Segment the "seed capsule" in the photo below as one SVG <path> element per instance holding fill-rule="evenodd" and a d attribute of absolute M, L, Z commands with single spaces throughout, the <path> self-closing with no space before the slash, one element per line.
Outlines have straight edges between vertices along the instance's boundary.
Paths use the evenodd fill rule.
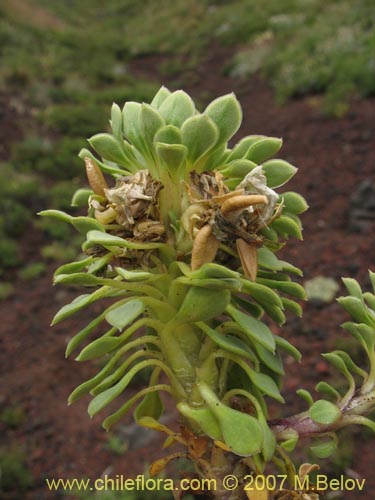
<path fill-rule="evenodd" d="M 210 225 L 206 224 L 199 230 L 194 240 L 193 249 L 192 248 L 191 266 L 193 271 L 197 269 L 206 263 L 212 262 L 216 255 L 220 243 L 212 233 L 212 229 Z"/>
<path fill-rule="evenodd" d="M 221 211 L 224 217 L 227 215 L 234 213 L 238 211 L 241 211 L 253 205 L 261 204 L 263 205 L 268 203 L 267 197 L 263 195 L 240 195 L 229 199 L 225 200 L 221 206 Z"/>
<path fill-rule="evenodd" d="M 85 157 L 84 160 L 85 162 L 86 172 L 89 184 L 95 193 L 101 196 L 105 197 L 105 189 L 109 189 L 106 181 L 101 170 L 95 162 L 91 158 Z"/>
<path fill-rule="evenodd" d="M 257 272 L 258 268 L 257 247 L 256 245 L 247 243 L 242 238 L 236 240 L 237 249 L 245 276 L 252 281 L 256 281 Z"/>

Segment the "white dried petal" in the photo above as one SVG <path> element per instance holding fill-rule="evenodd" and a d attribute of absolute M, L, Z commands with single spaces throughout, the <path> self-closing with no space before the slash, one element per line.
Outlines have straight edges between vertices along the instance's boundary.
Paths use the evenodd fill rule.
<path fill-rule="evenodd" d="M 237 189 L 244 189 L 246 194 L 257 194 L 266 196 L 268 200 L 268 204 L 264 205 L 258 205 L 255 207 L 249 207 L 248 211 L 253 212 L 255 208 L 256 208 L 264 225 L 266 224 L 271 220 L 274 213 L 274 210 L 279 197 L 276 192 L 267 186 L 266 182 L 266 178 L 263 172 L 262 166 L 258 166 L 248 173 L 237 187 Z"/>

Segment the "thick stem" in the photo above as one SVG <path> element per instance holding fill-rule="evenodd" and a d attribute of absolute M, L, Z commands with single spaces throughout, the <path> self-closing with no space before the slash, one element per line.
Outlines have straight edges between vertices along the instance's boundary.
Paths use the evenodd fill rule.
<path fill-rule="evenodd" d="M 337 419 L 333 424 L 327 425 L 319 424 L 310 418 L 308 411 L 283 419 L 277 419 L 269 421 L 268 423 L 278 441 L 286 440 L 297 433 L 299 437 L 310 437 L 322 435 L 328 432 L 333 432 L 347 425 L 354 423 L 362 423 L 363 421 L 358 420 L 358 416 L 364 417 L 375 411 L 375 388 L 371 392 L 354 397 L 351 400 L 346 406 L 341 409 L 341 418 Z"/>

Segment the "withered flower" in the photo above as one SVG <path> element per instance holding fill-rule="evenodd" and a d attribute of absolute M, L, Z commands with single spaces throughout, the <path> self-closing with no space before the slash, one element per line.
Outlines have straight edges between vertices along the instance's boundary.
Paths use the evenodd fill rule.
<path fill-rule="evenodd" d="M 260 166 L 249 173 L 239 185 L 236 190 L 231 192 L 224 183 L 222 175 L 217 172 L 192 173 L 189 194 L 192 203 L 182 217 L 182 223 L 190 236 L 194 239 L 192 251 L 191 264 L 193 271 L 205 263 L 213 261 L 219 248 L 220 242 L 235 246 L 240 259 L 245 276 L 254 281 L 257 273 L 257 248 L 261 245 L 263 240 L 258 231 L 277 216 L 275 212 L 278 196 L 273 190 L 267 187 L 265 177 Z"/>

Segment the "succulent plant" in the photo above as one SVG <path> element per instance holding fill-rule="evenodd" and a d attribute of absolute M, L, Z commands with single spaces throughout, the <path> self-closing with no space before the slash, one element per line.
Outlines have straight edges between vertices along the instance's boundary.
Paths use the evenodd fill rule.
<path fill-rule="evenodd" d="M 308 208 L 303 197 L 282 187 L 298 170 L 285 160 L 271 158 L 281 149 L 282 139 L 257 135 L 246 136 L 232 147 L 227 144 L 240 127 L 243 112 L 233 93 L 212 101 L 203 112 L 199 112 L 190 96 L 182 90 L 171 92 L 162 86 L 150 104 L 127 102 L 122 110 L 114 103 L 111 114 L 112 133 L 100 133 L 88 140 L 98 157 L 86 148 L 79 153 L 85 164 L 90 189 L 79 189 L 71 200 L 74 206 L 88 206 L 88 216 L 74 216 L 55 210 L 47 210 L 41 213 L 70 223 L 86 237 L 82 247 L 86 258 L 59 267 L 54 274 L 55 284 L 74 284 L 94 289 L 61 308 L 51 323 L 56 324 L 95 302 L 106 299 L 102 312 L 68 341 L 67 356 L 81 349 L 75 360 L 82 361 L 104 358 L 105 363 L 96 375 L 75 389 L 69 399 L 70 404 L 89 392 L 93 397 L 87 410 L 92 417 L 109 406 L 116 410 L 104 419 L 103 426 L 107 430 L 135 407 L 134 416 L 139 425 L 166 432 L 168 445 L 178 441 L 186 447 L 186 455 L 194 462 L 198 476 L 221 479 L 228 473 L 235 475 L 240 486 L 231 492 L 219 487 L 209 493 L 216 498 L 245 498 L 242 483 L 246 473 L 262 474 L 268 462 L 273 461 L 282 471 L 297 474 L 287 455 L 303 435 L 332 438 L 315 446 L 317 455 L 326 456 L 336 442 L 335 429 L 350 423 L 362 423 L 374 429 L 374 423 L 364 416 L 374 409 L 374 295 L 362 293 L 354 280 L 345 280 L 351 296 L 340 300 L 358 322 L 343 325 L 357 339 L 369 357 L 369 373 L 356 366 L 347 353 L 336 352 L 325 355 L 349 380 L 349 391 L 343 396 L 326 383 L 320 383 L 318 389 L 334 397 L 334 402 L 320 400 L 314 403 L 306 391 L 299 392 L 311 404 L 308 412 L 276 422 L 269 420 L 267 398 L 284 403 L 280 390 L 284 373 L 282 353 L 287 353 L 299 361 L 301 353 L 283 337 L 272 333 L 270 321 L 283 325 L 286 310 L 300 317 L 302 309 L 297 300 L 305 299 L 304 288 L 290 277 L 303 275 L 298 268 L 275 255 L 290 237 L 302 239 L 299 215 Z M 169 393 L 175 401 L 180 417 L 178 432 L 159 423 L 163 413 L 162 392 Z M 124 392 L 139 371 L 152 367 L 148 386 L 124 401 Z M 157 462 L 151 468 L 155 474 L 171 459 L 181 454 L 176 453 Z M 361 389 L 356 391 L 353 373 L 363 378 Z"/>

